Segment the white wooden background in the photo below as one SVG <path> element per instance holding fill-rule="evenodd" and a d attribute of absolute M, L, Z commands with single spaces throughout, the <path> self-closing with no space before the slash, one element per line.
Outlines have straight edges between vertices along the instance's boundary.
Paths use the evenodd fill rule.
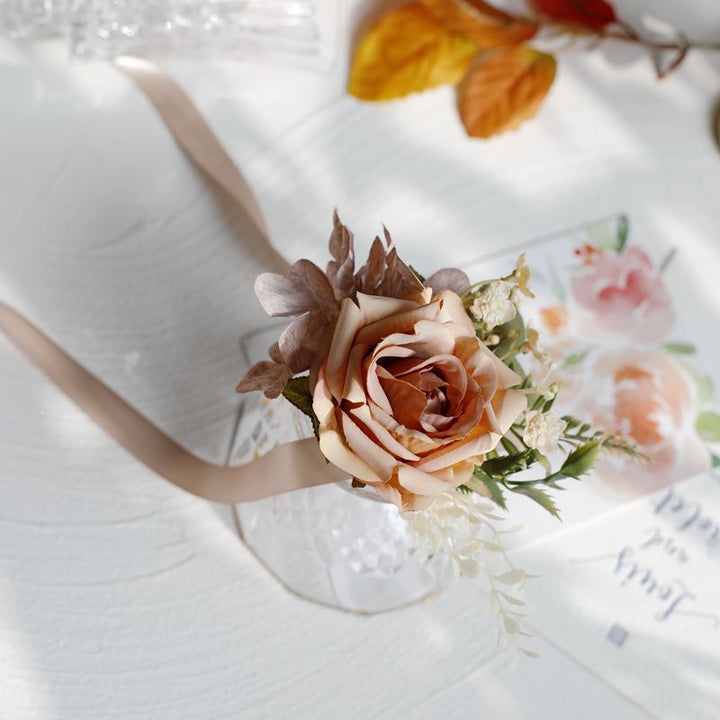
<path fill-rule="evenodd" d="M 512 674 L 493 650 L 481 593 L 460 583 L 435 602 L 378 617 L 357 617 L 308 604 L 284 592 L 237 539 L 227 510 L 188 496 L 144 469 L 89 422 L 6 342 L 0 338 L 0 718 L 477 718 L 642 718 L 647 714 L 543 641 L 540 661 L 523 660 Z M 624 209 L 632 215 L 635 234 L 660 244 L 684 244 L 697 281 L 686 300 L 720 310 L 716 279 L 720 274 L 720 157 L 712 141 L 709 117 L 720 90 L 720 57 L 692 57 L 678 74 L 659 85 L 641 55 L 573 50 L 562 57 L 558 81 L 538 121 L 492 144 L 470 143 L 461 135 L 449 91 L 441 90 L 384 108 L 361 106 L 343 95 L 348 38 L 364 4 L 346 5 L 338 65 L 331 75 L 247 64 L 167 62 L 166 67 L 184 84 L 256 187 L 278 246 L 289 256 L 323 257 L 331 209 L 336 204 L 365 243 L 385 221 L 422 264 L 449 263 Z M 232 208 L 222 207 L 173 144 L 153 112 L 125 78 L 108 66 L 69 63 L 56 43 L 21 49 L 4 42 L 0 51 L 0 292 L 176 439 L 206 459 L 228 460 L 237 403 L 233 390 L 240 367 L 237 337 L 263 321 L 251 298 L 250 281 L 263 259 L 241 249 L 242 226 Z M 720 11 L 715 0 L 625 0 L 626 16 L 648 7 L 700 38 L 720 38 Z"/>

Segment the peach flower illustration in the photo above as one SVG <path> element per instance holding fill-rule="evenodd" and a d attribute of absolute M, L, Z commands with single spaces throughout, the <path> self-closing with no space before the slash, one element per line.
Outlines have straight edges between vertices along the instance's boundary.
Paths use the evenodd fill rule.
<path fill-rule="evenodd" d="M 571 279 L 571 287 L 575 300 L 588 315 L 594 329 L 614 334 L 618 333 L 645 342 L 656 342 L 663 338 L 671 327 L 674 317 L 671 298 L 660 275 L 647 254 L 639 248 L 633 247 L 625 250 L 621 255 L 605 251 L 593 255 Z"/>
<path fill-rule="evenodd" d="M 639 450 L 651 459 L 646 465 L 633 464 L 631 469 L 625 459 L 616 457 L 608 458 L 598 464 L 598 476 L 633 494 L 644 493 L 709 468 L 709 456 L 693 429 L 695 393 L 682 368 L 665 352 L 655 349 L 623 348 L 602 353 L 596 360 L 591 370 L 594 381 L 578 404 L 596 426 L 628 438 L 636 443 Z"/>
<path fill-rule="evenodd" d="M 427 508 L 434 497 L 467 482 L 488 451 L 492 450 L 526 406 L 525 394 L 511 388 L 522 380 L 481 342 L 458 294 L 445 289 L 432 298 L 429 287 L 419 301 L 361 294 L 343 301 L 326 361 L 320 367 L 312 405 L 320 423 L 320 449 L 327 459 L 356 479 L 373 486 L 382 498 L 408 510 Z"/>

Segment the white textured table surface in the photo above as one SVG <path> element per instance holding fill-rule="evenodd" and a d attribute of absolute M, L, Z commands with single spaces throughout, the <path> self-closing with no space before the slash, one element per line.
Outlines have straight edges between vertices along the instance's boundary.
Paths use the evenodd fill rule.
<path fill-rule="evenodd" d="M 281 589 L 236 538 L 227 511 L 191 497 L 153 476 L 99 431 L 3 339 L 0 343 L 0 444 L 0 718 L 477 718 L 642 718 L 648 715 L 545 642 L 538 661 L 522 660 L 514 673 L 495 654 L 481 594 L 462 583 L 432 603 L 377 617 L 355 617 L 302 602 Z M 520 132 L 487 145 L 469 143 L 462 135 L 445 89 L 378 110 L 343 97 L 344 49 L 340 61 L 332 75 L 242 65 L 168 64 L 197 101 L 257 189 L 279 247 L 289 255 L 323 256 L 330 211 L 335 204 L 365 242 L 384 220 L 424 264 L 436 264 L 440 237 L 445 264 L 621 210 L 631 213 L 636 229 L 663 244 L 682 242 L 698 260 L 688 300 L 720 310 L 716 279 L 720 273 L 720 161 L 709 132 L 710 109 L 717 99 L 720 58 L 691 57 L 681 71 L 660 86 L 640 57 L 618 68 L 606 53 L 564 55 L 559 79 L 540 118 Z M 229 458 L 237 401 L 232 391 L 239 372 L 237 337 L 262 322 L 250 296 L 249 281 L 262 262 L 239 249 L 243 228 L 230 208 L 221 208 L 128 81 L 108 66 L 68 64 L 55 44 L 27 51 L 0 44 L 0 292 L 186 447 L 215 462 Z M 720 13 L 712 2 L 665 3 L 665 16 L 704 38 L 720 34 Z"/>

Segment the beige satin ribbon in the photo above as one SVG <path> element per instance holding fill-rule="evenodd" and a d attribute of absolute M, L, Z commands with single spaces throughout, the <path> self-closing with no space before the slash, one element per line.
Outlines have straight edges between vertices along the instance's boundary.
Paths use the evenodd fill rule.
<path fill-rule="evenodd" d="M 281 445 L 246 465 L 232 467 L 218 466 L 201 460 L 181 447 L 65 352 L 34 325 L 6 304 L 0 302 L 0 328 L 71 400 L 133 456 L 156 473 L 182 489 L 212 501 L 230 503 L 251 501 L 294 490 L 347 479 L 347 474 L 327 462 L 320 452 L 317 441 L 311 438 Z M 272 262 L 280 269 L 288 267 L 288 263 L 270 244 L 263 216 L 249 186 L 197 109 L 180 87 L 149 62 L 132 58 L 117 60 L 118 66 L 131 77 L 155 107 L 180 146 L 200 169 L 237 201 L 272 253 Z"/>

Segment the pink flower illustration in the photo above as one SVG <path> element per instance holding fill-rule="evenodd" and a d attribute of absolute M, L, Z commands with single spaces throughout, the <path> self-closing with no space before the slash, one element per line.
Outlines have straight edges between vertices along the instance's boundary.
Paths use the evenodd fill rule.
<path fill-rule="evenodd" d="M 674 317 L 671 298 L 659 273 L 646 253 L 635 247 L 630 247 L 621 255 L 606 250 L 588 255 L 583 267 L 571 277 L 571 287 L 575 300 L 586 313 L 585 319 L 591 323 L 593 330 L 627 336 L 643 342 L 656 342 L 664 337 L 672 325 Z"/>
<path fill-rule="evenodd" d="M 602 353 L 591 368 L 593 383 L 586 383 L 586 390 L 578 405 L 594 424 L 608 432 L 621 435 L 636 443 L 640 451 L 651 459 L 647 464 L 640 464 L 622 457 L 610 457 L 598 464 L 598 475 L 629 494 L 642 494 L 709 468 L 709 456 L 693 429 L 695 414 L 695 392 L 684 371 L 671 356 L 662 351 L 632 348 L 623 348 Z"/>

